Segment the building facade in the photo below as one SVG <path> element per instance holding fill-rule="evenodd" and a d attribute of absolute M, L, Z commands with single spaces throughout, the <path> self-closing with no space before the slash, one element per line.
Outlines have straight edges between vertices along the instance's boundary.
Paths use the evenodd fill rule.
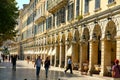
<path fill-rule="evenodd" d="M 21 26 L 21 34 L 21 47 L 25 58 L 27 57 L 25 56 L 30 56 L 32 61 L 33 60 L 35 59 L 36 55 L 41 55 L 42 59 L 45 60 L 46 56 L 50 56 L 51 64 L 51 65 L 59 67 L 66 67 L 67 65 L 67 58 L 70 57 L 72 58 L 73 66 L 73 68 L 77 66 L 82 71 L 84 71 L 84 66 L 88 65 L 88 73 L 91 74 L 96 74 L 96 73 L 102 76 L 107 75 L 109 71 L 109 68 L 113 65 L 114 61 L 116 58 L 120 60 L 120 23 L 120 0 L 30 0 L 30 3 L 25 5 L 20 14 Z"/>

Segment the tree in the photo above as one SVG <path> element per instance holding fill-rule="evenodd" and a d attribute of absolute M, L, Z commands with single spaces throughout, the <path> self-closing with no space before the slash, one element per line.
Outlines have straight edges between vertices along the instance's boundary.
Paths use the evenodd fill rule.
<path fill-rule="evenodd" d="M 17 24 L 17 20 L 19 11 L 18 12 L 18 7 L 16 7 L 17 4 L 15 0 L 0 0 L 0 45 L 2 45 L 2 42 L 9 39 L 13 39 L 16 35 L 16 32 L 18 31 L 14 30 L 14 29 Z"/>

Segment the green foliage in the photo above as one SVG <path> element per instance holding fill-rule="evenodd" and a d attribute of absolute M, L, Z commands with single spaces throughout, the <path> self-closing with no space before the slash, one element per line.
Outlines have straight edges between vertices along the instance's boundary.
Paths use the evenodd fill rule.
<path fill-rule="evenodd" d="M 84 16 L 80 15 L 78 16 L 77 17 L 78 21 L 82 19 L 84 18 L 82 17 Z"/>
<path fill-rule="evenodd" d="M 0 44 L 1 46 L 1 42 L 2 42 L 8 39 L 13 39 L 14 35 L 15 37 L 16 31 L 14 29 L 17 24 L 18 12 L 19 14 L 18 9 L 16 6 L 17 4 L 15 0 L 0 0 Z"/>
<path fill-rule="evenodd" d="M 4 47 L 4 49 L 2 51 L 4 55 L 8 55 L 9 53 L 9 52 L 8 48 Z"/>

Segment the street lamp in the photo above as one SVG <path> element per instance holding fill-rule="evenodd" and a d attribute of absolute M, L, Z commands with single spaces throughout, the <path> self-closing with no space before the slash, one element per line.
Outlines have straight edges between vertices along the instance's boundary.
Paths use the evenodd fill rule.
<path fill-rule="evenodd" d="M 108 32 L 107 30 L 106 35 L 107 40 L 110 40 L 111 38 L 111 34 L 109 30 Z"/>
<path fill-rule="evenodd" d="M 96 41 L 97 37 L 95 33 L 93 33 L 92 37 L 93 41 Z"/>
<path fill-rule="evenodd" d="M 85 42 L 86 40 L 85 34 L 83 34 L 82 37 L 81 42 Z"/>

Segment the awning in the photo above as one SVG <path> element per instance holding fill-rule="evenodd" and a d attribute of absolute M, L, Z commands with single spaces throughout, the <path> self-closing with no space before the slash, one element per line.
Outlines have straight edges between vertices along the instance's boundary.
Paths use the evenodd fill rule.
<path fill-rule="evenodd" d="M 51 53 L 51 54 L 53 57 L 56 53 L 56 48 L 54 48 L 54 49 Z"/>
<path fill-rule="evenodd" d="M 67 51 L 66 55 L 69 56 L 73 55 L 72 54 L 72 46 L 70 46 L 70 47 Z"/>
<path fill-rule="evenodd" d="M 51 55 L 52 49 L 51 47 L 48 53 L 48 55 Z"/>

